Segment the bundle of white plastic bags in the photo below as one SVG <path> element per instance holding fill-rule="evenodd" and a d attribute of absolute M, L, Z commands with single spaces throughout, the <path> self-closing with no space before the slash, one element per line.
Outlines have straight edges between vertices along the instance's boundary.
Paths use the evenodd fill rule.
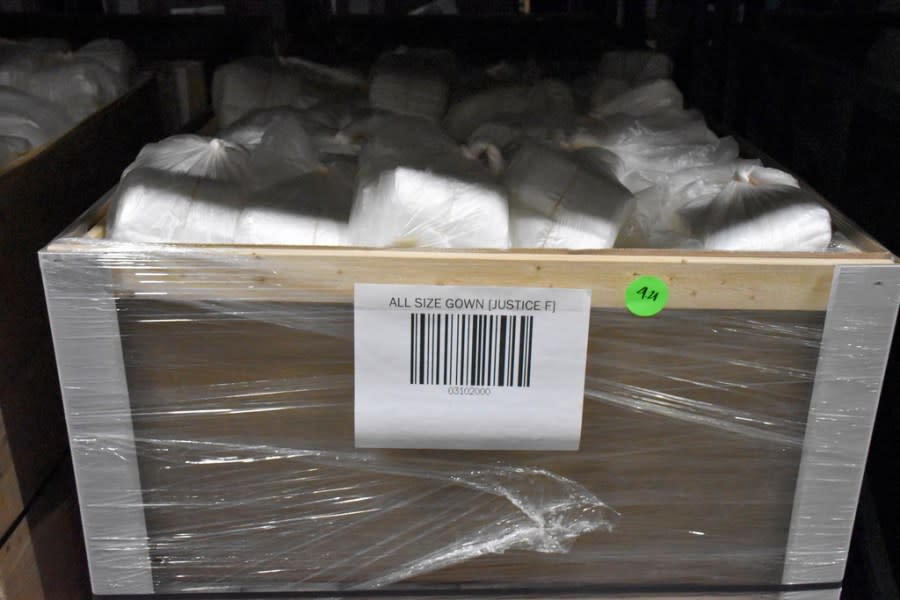
<path fill-rule="evenodd" d="M 127 90 L 136 61 L 130 50 L 120 41 L 103 39 L 93 41 L 73 52 L 69 52 L 68 44 L 62 40 L 29 39 L 20 41 L 0 40 L 0 166 L 58 137 L 77 123 L 116 99 Z"/>
<path fill-rule="evenodd" d="M 253 154 L 247 148 L 222 139 L 187 135 L 181 135 L 147 146 L 126 170 L 115 192 L 107 223 L 107 236 L 116 240 L 150 243 L 249 243 L 254 244 L 345 245 L 353 189 L 349 182 L 354 176 L 338 166 L 313 172 L 307 171 L 281 180 L 270 186 L 255 188 L 249 184 Z"/>
<path fill-rule="evenodd" d="M 814 194 L 784 172 L 765 168 L 757 161 L 740 159 L 736 141 L 712 133 L 699 111 L 684 110 L 682 96 L 671 79 L 672 63 L 666 56 L 647 51 L 608 53 L 586 81 L 592 88 L 587 109 L 580 108 L 569 84 L 535 74 L 527 78 L 496 77 L 487 71 L 476 87 L 469 71 L 467 88 L 454 90 L 455 66 L 447 52 L 401 50 L 382 55 L 373 67 L 370 87 L 354 72 L 288 59 L 245 59 L 218 69 L 213 97 L 222 129 L 218 138 L 178 137 L 147 147 L 128 170 L 117 190 L 108 222 L 108 236 L 122 241 L 318 245 L 377 247 L 602 249 L 616 246 L 751 251 L 822 251 L 831 241 L 831 217 Z"/>

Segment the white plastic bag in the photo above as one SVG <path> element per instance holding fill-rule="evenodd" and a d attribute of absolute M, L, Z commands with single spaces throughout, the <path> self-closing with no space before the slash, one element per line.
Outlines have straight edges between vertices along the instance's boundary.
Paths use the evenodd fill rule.
<path fill-rule="evenodd" d="M 571 152 L 571 157 L 581 166 L 590 171 L 610 177 L 620 182 L 626 176 L 626 169 L 624 161 L 617 155 L 611 151 L 603 148 L 591 147 L 585 147 Z"/>
<path fill-rule="evenodd" d="M 738 158 L 739 150 L 737 142 L 729 136 L 711 143 L 635 148 L 615 148 L 611 149 L 624 161 L 626 175 L 622 179 L 622 183 L 632 191 L 639 191 L 651 186 L 664 182 L 668 176 L 682 170 L 697 167 L 710 167 L 730 164 Z"/>
<path fill-rule="evenodd" d="M 243 187 L 232 183 L 192 176 L 179 172 L 167 172 L 144 168 L 130 171 L 120 182 L 115 191 L 107 219 L 107 237 L 119 241 L 146 243 L 229 243 L 233 240 L 237 224 L 246 200 L 246 193 Z"/>
<path fill-rule="evenodd" d="M 348 225 L 353 195 L 353 182 L 344 178 L 339 172 L 316 172 L 283 182 L 276 186 L 254 194 L 242 212 L 235 231 L 234 242 L 240 244 L 326 245 L 331 246 L 346 245 L 348 241 Z"/>
<path fill-rule="evenodd" d="M 56 104 L 16 89 L 0 86 L 0 131 L 3 135 L 26 139 L 33 149 L 43 145 L 62 135 L 74 125 L 74 121 Z"/>
<path fill-rule="evenodd" d="M 657 184 L 636 193 L 635 209 L 617 240 L 617 246 L 626 247 L 675 248 L 701 248 L 702 244 L 698 237 L 697 226 L 709 204 L 733 178 L 736 171 L 742 165 L 752 166 L 759 165 L 759 161 L 737 161 L 721 165 L 688 168 L 669 175 Z"/>
<path fill-rule="evenodd" d="M 249 169 L 249 184 L 255 188 L 267 187 L 283 181 L 293 179 L 310 172 L 325 169 L 319 159 L 319 151 L 314 140 L 309 136 L 301 123 L 295 119 L 282 119 L 276 121 L 266 129 L 259 143 L 253 146 L 250 156 Z"/>
<path fill-rule="evenodd" d="M 7 40 L 0 40 L 0 86 L 10 86 L 27 92 L 28 80 L 34 71 L 50 60 L 51 56 L 45 52 L 25 44 L 22 44 Z"/>
<path fill-rule="evenodd" d="M 666 79 L 661 79 L 638 84 L 632 87 L 618 80 L 602 80 L 595 86 L 591 102 L 591 115 L 596 118 L 617 114 L 623 114 L 637 116 L 646 115 L 665 110 L 683 108 L 683 96 L 673 81 Z"/>
<path fill-rule="evenodd" d="M 31 149 L 31 145 L 27 139 L 20 137 L 4 135 L 0 134 L 0 169 L 24 155 Z"/>
<path fill-rule="evenodd" d="M 821 252 L 826 250 L 832 236 L 831 221 L 829 211 L 820 204 L 814 194 L 801 188 L 795 178 L 778 170 L 760 167 L 740 168 L 734 178 L 712 201 L 703 218 L 701 230 L 704 248 L 711 250 L 746 251 L 792 251 Z"/>
<path fill-rule="evenodd" d="M 120 40 L 102 38 L 91 41 L 74 52 L 74 56 L 93 60 L 103 64 L 113 71 L 124 77 L 128 81 L 137 63 L 134 53 Z"/>
<path fill-rule="evenodd" d="M 339 134 L 339 139 L 345 143 L 359 144 L 362 148 L 359 157 L 359 177 L 362 184 L 378 176 L 383 172 L 399 166 L 404 166 L 451 175 L 465 175 L 472 170 L 472 162 L 465 159 L 459 145 L 444 133 L 437 123 L 424 119 L 395 115 L 381 114 L 353 123 Z"/>
<path fill-rule="evenodd" d="M 251 57 L 227 64 L 216 70 L 212 88 L 213 106 L 221 126 L 227 126 L 252 110 L 282 106 L 292 106 L 298 108 L 310 108 L 327 99 L 353 97 L 362 93 L 365 88 L 365 81 L 350 73 L 296 59 L 271 59 L 259 57 Z"/>
<path fill-rule="evenodd" d="M 609 148 L 640 144 L 656 146 L 671 146 L 685 144 L 699 144 L 715 142 L 718 138 L 708 127 L 701 113 L 695 110 L 670 109 L 658 112 L 650 115 L 636 116 L 621 114 L 608 116 L 588 123 L 576 130 L 567 140 L 568 146 L 574 149 L 586 147 L 600 147 Z"/>
<path fill-rule="evenodd" d="M 469 179 L 444 176 L 432 172 L 406 167 L 398 167 L 381 173 L 376 179 L 361 184 L 356 195 L 350 221 L 350 240 L 353 245 L 382 247 L 391 246 L 453 248 L 509 248 L 508 211 L 506 197 L 500 188 L 476 177 Z"/>
<path fill-rule="evenodd" d="M 413 49 L 390 52 L 381 55 L 373 68 L 369 97 L 372 108 L 397 114 L 435 120 L 439 120 L 446 110 L 448 95 L 456 68 L 455 59 L 451 52 L 423 49 Z"/>
<path fill-rule="evenodd" d="M 302 128 L 305 137 L 309 138 L 316 152 L 322 155 L 336 154 L 343 155 L 356 155 L 359 151 L 359 146 L 337 137 L 338 130 L 322 123 L 322 115 L 310 111 L 286 107 L 262 109 L 249 112 L 240 119 L 218 133 L 219 138 L 238 144 L 252 150 L 262 143 L 264 135 L 284 129 Z"/>
<path fill-rule="evenodd" d="M 510 193 L 512 243 L 514 247 L 579 248 L 607 248 L 612 246 L 622 225 L 629 215 L 633 205 L 632 195 L 611 176 L 596 169 L 589 169 L 564 152 L 534 143 L 526 143 L 518 150 L 504 174 L 503 181 Z"/>
<path fill-rule="evenodd" d="M 707 126 L 701 114 L 696 111 L 666 110 L 650 115 L 641 116 L 617 115 L 606 117 L 588 126 L 582 127 L 564 142 L 565 148 L 574 149 L 601 148 L 614 153 L 621 159 L 621 166 L 616 172 L 619 179 L 634 193 L 664 181 L 671 174 L 694 167 L 730 164 L 737 158 L 739 150 L 737 143 L 731 138 L 719 139 Z"/>
<path fill-rule="evenodd" d="M 532 118 L 547 119 L 559 113 L 571 113 L 574 109 L 574 101 L 569 87 L 564 83 L 554 80 L 543 80 L 532 86 L 507 86 L 475 94 L 464 99 L 450 107 L 444 120 L 444 127 L 453 138 L 464 142 L 477 128 L 486 123 L 524 122 Z"/>
<path fill-rule="evenodd" d="M 762 167 L 758 160 L 740 160 L 724 165 L 687 169 L 669 176 L 664 183 L 637 194 L 636 209 L 617 245 L 630 247 L 685 248 L 704 248 L 726 250 L 793 251 L 797 250 L 822 251 L 827 247 L 831 237 L 830 217 L 813 194 L 801 189 L 793 177 L 783 172 Z"/>
<path fill-rule="evenodd" d="M 203 177 L 219 181 L 242 183 L 249 180 L 250 166 L 250 154 L 248 150 L 236 144 L 224 140 L 193 135 L 175 135 L 156 143 L 145 145 L 134 161 L 124 171 L 123 178 L 136 169 L 151 169 L 174 173 L 182 173 L 198 177 Z"/>
<path fill-rule="evenodd" d="M 28 79 L 28 91 L 37 96 L 55 102 L 64 108 L 70 116 L 76 120 L 82 120 L 117 98 L 127 90 L 127 80 L 125 76 L 92 59 L 78 57 L 73 55 L 34 71 Z"/>

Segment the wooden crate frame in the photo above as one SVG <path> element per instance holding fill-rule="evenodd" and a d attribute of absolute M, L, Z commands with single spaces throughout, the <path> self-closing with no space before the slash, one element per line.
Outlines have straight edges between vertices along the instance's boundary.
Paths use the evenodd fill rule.
<path fill-rule="evenodd" d="M 147 540 L 134 439 L 129 404 L 115 298 L 153 296 L 186 301 L 231 300 L 350 304 L 355 283 L 379 283 L 590 288 L 593 308 L 621 308 L 624 288 L 638 275 L 656 275 L 669 283 L 668 309 L 722 309 L 826 311 L 825 322 L 802 453 L 782 581 L 787 586 L 841 581 L 865 462 L 900 296 L 900 266 L 890 253 L 832 208 L 835 227 L 856 245 L 858 251 L 835 253 L 741 253 L 616 249 L 597 251 L 494 251 L 247 246 L 125 244 L 103 240 L 105 204 L 103 200 L 40 254 L 71 435 L 126 440 L 116 457 L 74 454 L 89 556 L 102 550 L 92 547 L 91 537 L 112 533 L 130 540 Z M 94 590 L 98 594 L 153 594 L 149 546 L 131 543 L 121 549 L 114 563 L 90 560 Z M 86 422 L 77 418 L 78 406 L 101 398 L 110 417 Z M 838 596 L 835 590 L 785 593 L 785 598 Z M 110 505 L 112 489 L 119 499 L 115 510 L 93 511 L 89 507 Z M 99 373 L 91 386 L 83 386 L 85 369 Z M 93 315 L 88 332 L 82 318 L 87 310 Z M 122 493 L 135 496 L 122 502 Z"/>

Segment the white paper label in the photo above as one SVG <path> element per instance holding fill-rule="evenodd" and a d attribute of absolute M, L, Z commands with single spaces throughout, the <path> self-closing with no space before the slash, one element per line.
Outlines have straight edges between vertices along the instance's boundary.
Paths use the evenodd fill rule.
<path fill-rule="evenodd" d="M 502 450 L 578 450 L 580 440 L 590 305 L 590 290 L 566 289 L 359 284 L 355 286 L 355 439 L 357 448 L 497 449 Z"/>

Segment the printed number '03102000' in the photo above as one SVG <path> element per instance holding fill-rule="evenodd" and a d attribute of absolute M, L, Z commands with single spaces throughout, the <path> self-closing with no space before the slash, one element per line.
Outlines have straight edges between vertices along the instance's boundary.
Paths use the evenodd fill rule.
<path fill-rule="evenodd" d="M 472 387 L 452 386 L 448 388 L 448 395 L 478 396 L 486 396 L 491 395 L 491 388 L 487 387 Z"/>

